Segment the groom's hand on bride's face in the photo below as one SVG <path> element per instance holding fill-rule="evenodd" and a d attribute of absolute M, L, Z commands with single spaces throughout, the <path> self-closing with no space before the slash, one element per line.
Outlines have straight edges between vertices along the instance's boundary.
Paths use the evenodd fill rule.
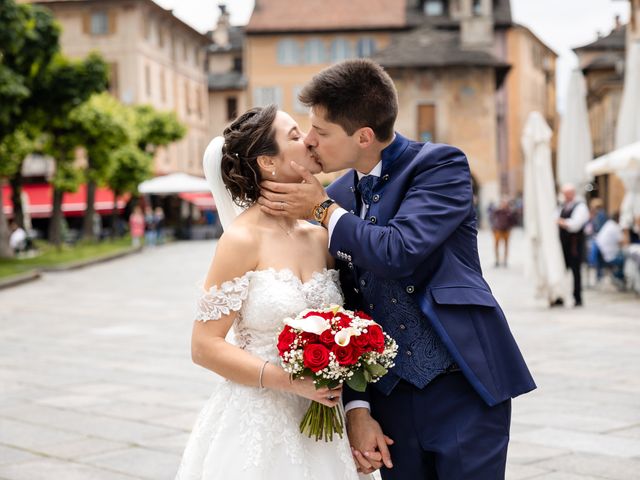
<path fill-rule="evenodd" d="M 280 183 L 266 180 L 261 183 L 261 195 L 257 201 L 261 207 L 262 211 L 271 215 L 300 219 L 312 219 L 314 207 L 329 198 L 319 181 L 305 168 L 292 161 L 291 164 L 292 168 L 298 172 L 303 179 L 301 183 Z"/>
<path fill-rule="evenodd" d="M 352 452 L 355 460 L 360 471 L 364 473 L 369 473 L 380 468 L 384 465 L 388 468 L 392 468 L 393 466 L 388 446 L 393 444 L 393 440 L 386 436 L 383 432 L 378 422 L 372 418 L 367 409 L 357 408 L 347 412 L 347 425 L 349 440 L 352 447 Z"/>

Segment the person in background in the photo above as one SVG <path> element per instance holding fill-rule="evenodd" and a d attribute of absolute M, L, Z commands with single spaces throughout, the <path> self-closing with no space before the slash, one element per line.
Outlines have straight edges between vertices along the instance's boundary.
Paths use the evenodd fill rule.
<path fill-rule="evenodd" d="M 615 213 L 612 218 L 606 221 L 595 237 L 594 246 L 597 250 L 597 280 L 600 281 L 602 277 L 602 271 L 604 267 L 611 267 L 615 279 L 624 285 L 624 275 L 623 271 L 624 263 L 624 256 L 621 247 L 624 239 L 623 230 L 619 224 L 619 214 Z"/>
<path fill-rule="evenodd" d="M 27 236 L 26 231 L 22 228 L 12 219 L 9 223 L 10 234 L 9 241 L 10 247 L 14 253 L 18 253 L 24 251 L 27 246 Z"/>
<path fill-rule="evenodd" d="M 157 206 L 154 210 L 154 221 L 155 225 L 156 237 L 157 244 L 162 244 L 164 240 L 164 236 L 165 216 L 163 208 L 161 206 Z"/>
<path fill-rule="evenodd" d="M 132 239 L 132 246 L 136 248 L 141 247 L 141 240 L 145 233 L 145 219 L 142 213 L 142 210 L 140 206 L 135 206 L 132 213 L 129 218 L 129 223 L 130 231 Z"/>
<path fill-rule="evenodd" d="M 510 206 L 508 198 L 503 197 L 498 206 L 490 211 L 490 222 L 494 237 L 495 259 L 495 266 L 500 267 L 500 254 L 499 256 L 500 243 L 504 244 L 503 266 L 507 266 L 510 232 L 516 222 L 514 213 Z"/>
<path fill-rule="evenodd" d="M 572 271 L 574 282 L 573 294 L 576 308 L 583 305 L 582 296 L 581 265 L 584 257 L 585 239 L 584 230 L 585 226 L 589 220 L 589 211 L 585 203 L 577 198 L 575 186 L 571 184 L 564 184 L 561 190 L 564 200 L 560 209 L 557 221 L 559 228 L 560 238 L 566 267 Z"/>
<path fill-rule="evenodd" d="M 608 217 L 604 208 L 604 202 L 599 198 L 592 198 L 589 202 L 589 212 L 590 216 L 589 220 L 585 226 L 585 232 L 587 247 L 587 262 L 589 266 L 598 269 L 598 248 L 595 243 L 596 236 L 602 227 L 607 222 Z"/>
<path fill-rule="evenodd" d="M 150 246 L 156 246 L 157 235 L 155 217 L 153 209 L 149 206 L 146 206 L 144 212 L 145 234 L 145 245 Z"/>

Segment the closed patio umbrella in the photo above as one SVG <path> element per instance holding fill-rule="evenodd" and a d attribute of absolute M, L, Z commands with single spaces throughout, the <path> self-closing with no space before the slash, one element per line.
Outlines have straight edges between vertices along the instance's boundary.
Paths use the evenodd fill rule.
<path fill-rule="evenodd" d="M 558 299 L 568 299 L 570 292 L 570 279 L 566 270 L 559 237 L 559 230 L 556 222 L 557 214 L 556 195 L 551 163 L 551 143 L 552 132 L 540 112 L 531 112 L 527 120 L 521 140 L 525 159 L 523 215 L 526 238 L 529 244 L 527 263 L 527 275 L 535 281 L 536 297 L 545 299 L 550 303 Z"/>
<path fill-rule="evenodd" d="M 625 67 L 625 76 L 623 92 L 616 130 L 616 150 L 626 146 L 640 141 L 640 41 L 636 40 L 628 45 Z M 618 171 L 617 174 L 623 182 L 625 187 L 625 194 L 620 209 L 620 223 L 623 228 L 630 228 L 633 223 L 634 217 L 640 215 L 640 169 L 636 169 L 632 168 L 626 168 Z"/>
<path fill-rule="evenodd" d="M 585 167 L 593 158 L 592 144 L 586 98 L 586 90 L 585 81 L 581 71 L 577 69 L 572 72 L 567 95 L 566 111 L 560 124 L 558 143 L 557 181 L 559 185 L 570 183 L 576 186 L 578 191 L 582 191 L 584 186 L 592 179 L 587 173 Z"/>

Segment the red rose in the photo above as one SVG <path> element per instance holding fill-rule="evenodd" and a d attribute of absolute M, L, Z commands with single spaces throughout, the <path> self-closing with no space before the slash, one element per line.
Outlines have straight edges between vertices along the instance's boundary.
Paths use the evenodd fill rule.
<path fill-rule="evenodd" d="M 326 345 L 326 346 L 331 347 L 335 344 L 334 334 L 333 334 L 331 329 L 329 328 L 322 332 L 319 337 L 320 342 L 321 342 Z"/>
<path fill-rule="evenodd" d="M 349 327 L 351 325 L 352 319 L 348 316 L 342 313 L 338 313 L 336 316 L 337 324 L 337 326 L 341 329 Z"/>
<path fill-rule="evenodd" d="M 351 342 L 357 347 L 362 350 L 365 350 L 366 348 L 369 344 L 369 335 L 364 333 L 360 333 L 362 334 L 355 336 L 351 337 L 350 343 Z"/>
<path fill-rule="evenodd" d="M 371 316 L 360 310 L 355 312 L 355 316 L 360 318 L 363 319 L 369 320 L 373 320 Z"/>
<path fill-rule="evenodd" d="M 319 337 L 317 334 L 309 332 L 302 332 L 301 337 L 303 344 L 316 343 L 317 343 Z"/>
<path fill-rule="evenodd" d="M 304 348 L 303 359 L 304 365 L 310 369 L 315 373 L 327 366 L 329 361 L 329 350 L 324 345 L 315 343 L 313 344 L 309 344 Z"/>
<path fill-rule="evenodd" d="M 372 348 L 380 353 L 384 352 L 385 337 L 381 328 L 379 325 L 372 325 L 367 327 L 369 340 L 369 343 Z"/>
<path fill-rule="evenodd" d="M 295 332 L 291 327 L 287 325 L 284 328 L 280 334 L 279 334 L 277 347 L 279 351 L 281 356 L 282 356 L 284 352 L 290 350 L 291 345 L 298 335 Z"/>
<path fill-rule="evenodd" d="M 359 358 L 360 354 L 360 349 L 351 342 L 344 347 L 336 345 L 332 348 L 332 352 L 335 354 L 337 362 L 341 365 L 346 365 L 348 366 L 356 364 Z"/>

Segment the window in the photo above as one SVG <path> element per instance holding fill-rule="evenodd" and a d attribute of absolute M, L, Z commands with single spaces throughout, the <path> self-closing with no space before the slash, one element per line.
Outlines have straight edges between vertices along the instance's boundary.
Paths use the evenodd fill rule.
<path fill-rule="evenodd" d="M 480 16 L 483 14 L 482 1 L 483 0 L 473 0 L 472 10 L 473 14 L 473 15 Z"/>
<path fill-rule="evenodd" d="M 297 42 L 291 39 L 283 39 L 278 42 L 277 52 L 278 60 L 279 65 L 294 65 L 300 63 L 300 54 Z"/>
<path fill-rule="evenodd" d="M 423 5 L 423 10 L 426 16 L 443 16 L 445 12 L 444 0 L 426 0 Z"/>
<path fill-rule="evenodd" d="M 188 81 L 187 83 L 185 80 L 184 86 L 185 106 L 187 114 L 191 114 L 192 111 L 191 98 Z"/>
<path fill-rule="evenodd" d="M 304 52 L 305 63 L 312 64 L 324 63 L 326 60 L 325 47 L 323 42 L 319 39 L 311 39 L 305 42 Z"/>
<path fill-rule="evenodd" d="M 282 105 L 282 89 L 279 87 L 259 87 L 254 89 L 253 100 L 254 106 L 258 107 L 262 107 L 271 104 Z"/>
<path fill-rule="evenodd" d="M 106 11 L 97 11 L 91 13 L 90 31 L 92 35 L 107 35 L 109 32 L 109 17 Z"/>
<path fill-rule="evenodd" d="M 303 104 L 299 101 L 299 95 L 302 90 L 303 86 L 296 86 L 293 90 L 293 106 L 294 112 L 302 114 L 308 114 L 309 110 L 307 106 Z"/>
<path fill-rule="evenodd" d="M 233 71 L 238 72 L 242 72 L 243 63 L 242 62 L 242 57 L 234 57 L 233 62 Z"/>
<path fill-rule="evenodd" d="M 160 76 L 160 88 L 161 100 L 162 102 L 166 102 L 166 84 L 165 71 L 161 69 Z"/>
<path fill-rule="evenodd" d="M 198 117 L 201 118 L 203 117 L 202 98 L 199 91 L 197 87 L 194 90 L 194 96 L 196 100 L 196 106 L 198 114 Z"/>
<path fill-rule="evenodd" d="M 334 62 L 339 62 L 350 58 L 353 56 L 350 42 L 343 38 L 337 38 L 332 42 L 331 51 L 331 60 Z"/>
<path fill-rule="evenodd" d="M 151 77 L 150 66 L 146 64 L 145 69 L 145 88 L 147 97 L 151 97 L 152 94 L 151 89 Z"/>
<path fill-rule="evenodd" d="M 230 121 L 234 120 L 237 116 L 238 105 L 238 101 L 237 97 L 233 96 L 235 97 L 227 97 L 226 100 L 226 106 L 227 120 Z"/>
<path fill-rule="evenodd" d="M 110 94 L 116 98 L 118 98 L 119 94 L 118 85 L 118 64 L 114 62 L 108 64 L 109 69 L 108 90 Z"/>
<path fill-rule="evenodd" d="M 357 51 L 358 57 L 362 58 L 363 57 L 368 57 L 374 54 L 376 49 L 375 40 L 370 37 L 364 37 L 358 40 Z"/>

